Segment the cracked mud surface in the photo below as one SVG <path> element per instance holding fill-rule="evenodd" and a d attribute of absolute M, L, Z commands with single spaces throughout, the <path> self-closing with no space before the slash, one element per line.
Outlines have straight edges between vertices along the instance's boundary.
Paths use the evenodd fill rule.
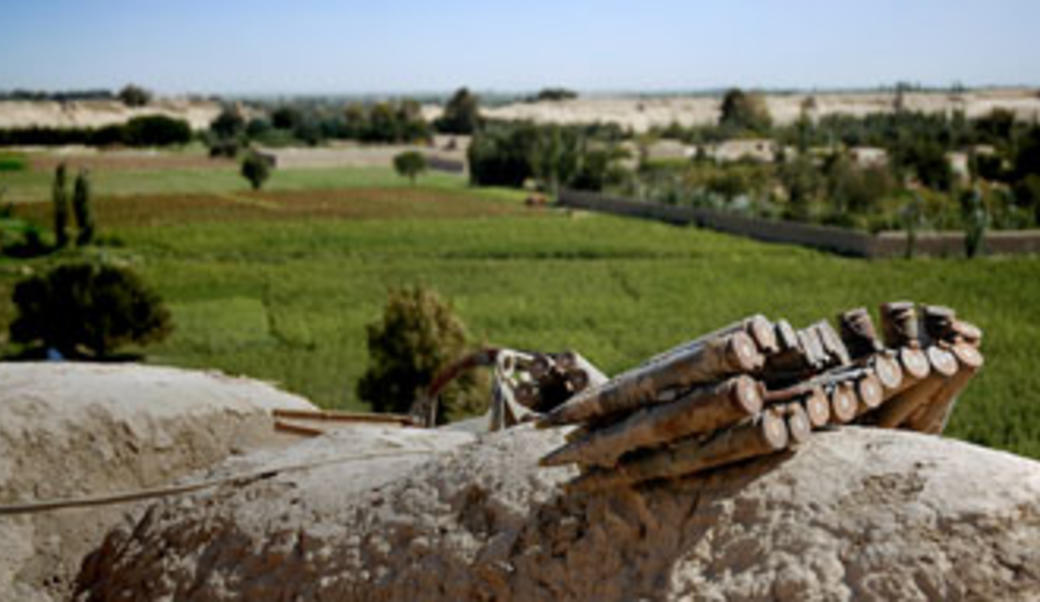
<path fill-rule="evenodd" d="M 521 428 L 476 439 L 469 434 L 368 428 L 319 438 L 278 455 L 268 452 L 235 459 L 226 471 L 381 449 L 433 449 L 430 456 L 406 456 L 332 465 L 154 505 L 133 531 L 114 531 L 81 575 L 83 600 L 175 599 L 180 600 L 565 600 L 921 600 L 1036 599 L 1040 592 L 1040 463 L 958 442 L 900 432 L 851 428 L 817 434 L 797 453 L 751 462 L 698 477 L 583 497 L 563 495 L 560 484 L 577 474 L 572 468 L 539 469 L 535 459 L 562 442 L 562 432 Z"/>

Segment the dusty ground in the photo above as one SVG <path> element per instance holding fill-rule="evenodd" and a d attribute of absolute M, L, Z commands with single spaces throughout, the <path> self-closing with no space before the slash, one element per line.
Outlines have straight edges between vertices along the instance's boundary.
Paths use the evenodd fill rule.
<path fill-rule="evenodd" d="M 200 153 L 173 153 L 154 150 L 110 150 L 102 151 L 80 147 L 65 147 L 64 152 L 34 152 L 28 155 L 31 168 L 36 171 L 52 172 L 59 163 L 65 163 L 72 174 L 82 167 L 93 171 L 126 171 L 143 170 L 233 168 L 238 166 L 238 161 L 225 158 L 210 158 Z"/>
<path fill-rule="evenodd" d="M 643 98 L 633 97 L 581 97 L 577 99 L 557 102 L 519 103 L 482 110 L 487 117 L 499 119 L 530 119 L 538 122 L 573 123 L 613 122 L 640 132 L 655 126 L 666 126 L 674 121 L 686 126 L 717 123 L 721 97 L 689 97 Z M 1040 113 L 1040 96 L 1036 90 L 984 90 L 968 92 L 956 96 L 944 93 L 913 93 L 906 96 L 907 109 L 933 112 L 963 110 L 970 117 L 980 116 L 999 106 L 1012 110 L 1022 119 L 1032 119 Z M 821 93 L 813 95 L 817 106 L 813 114 L 817 116 L 835 113 L 859 115 L 881 111 L 891 111 L 893 107 L 893 93 Z M 781 124 L 790 123 L 798 118 L 806 94 L 768 95 L 766 101 L 774 121 Z M 438 108 L 426 107 L 424 113 L 429 119 L 440 115 Z"/>
<path fill-rule="evenodd" d="M 217 372 L 198 372 L 159 367 L 62 363 L 0 363 L 0 505 L 125 491 L 164 484 L 239 453 L 296 442 L 298 438 L 275 434 L 268 410 L 275 407 L 305 409 L 313 407 L 308 401 L 256 381 L 229 377 Z M 99 545 L 104 534 L 127 514 L 147 503 L 63 510 L 43 514 L 0 517 L 0 602 L 31 602 L 64 599 L 85 553 Z"/>
<path fill-rule="evenodd" d="M 563 601 L 698 600 L 1036 600 L 1040 592 L 1040 463 L 958 442 L 909 433 L 850 428 L 818 434 L 796 453 L 737 466 L 705 476 L 584 497 L 566 495 L 559 486 L 575 474 L 572 468 L 540 469 L 535 460 L 563 440 L 561 432 L 521 428 L 478 438 L 472 434 L 369 429 L 341 432 L 295 446 L 282 454 L 260 453 L 226 462 L 215 474 L 339 458 L 342 462 L 154 505 L 132 529 L 115 530 L 83 569 L 81 600 L 187 599 L 199 601 L 238 600 L 559 600 Z M 371 451 L 429 453 L 348 461 L 351 455 Z"/>
<path fill-rule="evenodd" d="M 108 125 L 123 123 L 136 116 L 158 114 L 186 120 L 193 129 L 206 129 L 221 110 L 219 103 L 208 101 L 193 101 L 175 98 L 161 98 L 144 107 L 131 108 L 116 100 L 91 100 L 62 102 L 52 101 L 0 101 L 0 128 L 11 128 L 35 126 L 60 128 L 81 127 L 102 127 Z"/>
<path fill-rule="evenodd" d="M 283 168 L 373 167 L 391 167 L 394 156 L 404 151 L 417 151 L 444 162 L 457 163 L 460 172 L 465 163 L 468 136 L 447 136 L 437 135 L 429 146 L 394 144 L 363 145 L 348 143 L 336 143 L 323 147 L 263 148 L 264 152 L 276 158 L 276 166 Z"/>

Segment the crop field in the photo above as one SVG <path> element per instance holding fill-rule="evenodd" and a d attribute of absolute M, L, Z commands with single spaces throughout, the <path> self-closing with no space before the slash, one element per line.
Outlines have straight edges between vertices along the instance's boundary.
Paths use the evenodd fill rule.
<path fill-rule="evenodd" d="M 576 212 L 524 208 L 520 191 L 468 188 L 460 176 L 426 175 L 415 188 L 386 169 L 277 171 L 264 192 L 252 193 L 232 170 L 210 169 L 114 172 L 96 174 L 97 212 L 102 234 L 119 243 L 82 252 L 130 264 L 158 289 L 173 312 L 175 332 L 167 341 L 148 350 L 148 362 L 223 370 L 268 379 L 328 407 L 362 409 L 353 389 L 367 362 L 364 326 L 379 316 L 388 288 L 422 282 L 451 301 L 477 341 L 533 349 L 577 349 L 612 374 L 661 349 L 753 312 L 787 318 L 797 327 L 861 304 L 875 309 L 882 301 L 905 299 L 946 304 L 985 329 L 986 367 L 963 396 L 949 431 L 950 435 L 1040 458 L 1040 372 L 1034 368 L 1033 351 L 1040 334 L 1040 311 L 1034 303 L 1040 291 L 1040 265 L 1034 257 L 869 261 L 837 257 L 796 247 L 765 244 L 701 230 Z M 0 320 L 10 320 L 9 290 L 24 271 L 78 256 L 77 250 L 28 261 L 0 260 Z M 12 193 L 29 201 L 46 200 L 35 191 L 42 183 L 14 183 L 5 177 Z M 47 203 L 31 203 L 18 206 L 18 214 L 47 225 Z"/>

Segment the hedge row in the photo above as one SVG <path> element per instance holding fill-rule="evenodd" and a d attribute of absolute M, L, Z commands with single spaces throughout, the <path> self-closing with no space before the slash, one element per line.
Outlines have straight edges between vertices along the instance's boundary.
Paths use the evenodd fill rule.
<path fill-rule="evenodd" d="M 186 121 L 158 115 L 136 117 L 123 124 L 111 125 L 99 128 L 76 127 L 72 128 L 29 127 L 23 128 L 0 129 L 0 146 L 31 145 L 45 146 L 79 144 L 91 146 L 108 146 L 119 145 L 140 147 L 149 146 L 162 146 L 187 143 L 191 140 L 192 134 L 190 126 Z"/>

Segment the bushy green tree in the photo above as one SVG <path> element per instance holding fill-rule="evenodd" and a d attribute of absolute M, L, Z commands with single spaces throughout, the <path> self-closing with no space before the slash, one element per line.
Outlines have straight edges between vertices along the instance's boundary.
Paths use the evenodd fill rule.
<path fill-rule="evenodd" d="M 736 130 L 746 130 L 759 133 L 766 133 L 773 124 L 763 96 L 756 93 L 748 93 L 736 88 L 728 90 L 722 101 L 719 125 L 728 128 Z"/>
<path fill-rule="evenodd" d="M 578 131 L 570 128 L 566 129 L 554 124 L 538 128 L 530 159 L 534 174 L 542 183 L 544 187 L 553 198 L 557 198 L 561 184 L 567 184 L 578 172 L 582 163 L 585 141 Z"/>
<path fill-rule="evenodd" d="M 787 193 L 788 199 L 787 216 L 797 220 L 807 220 L 810 215 L 812 204 L 820 189 L 820 177 L 819 172 L 810 159 L 804 156 L 799 156 L 793 160 L 781 166 L 779 170 L 780 179 Z"/>
<path fill-rule="evenodd" d="M 395 169 L 399 175 L 409 178 L 412 185 L 414 185 L 417 176 L 427 169 L 427 162 L 425 157 L 422 153 L 415 151 L 406 151 L 396 155 L 393 159 L 393 164 Z"/>
<path fill-rule="evenodd" d="M 439 132 L 455 134 L 472 134 L 480 129 L 481 123 L 479 112 L 479 100 L 477 96 L 472 94 L 466 87 L 458 89 L 445 106 L 443 115 L 434 123 Z"/>
<path fill-rule="evenodd" d="M 128 107 L 139 107 L 144 106 L 150 103 L 152 96 L 151 92 L 139 86 L 132 84 L 128 84 L 122 88 L 118 94 L 118 98 Z"/>
<path fill-rule="evenodd" d="M 370 403 L 374 411 L 406 413 L 440 370 L 466 353 L 468 336 L 465 326 L 449 305 L 430 289 L 416 286 L 391 290 L 381 318 L 367 326 L 368 368 L 359 381 L 357 390 L 360 398 Z M 444 422 L 481 409 L 476 376 L 466 372 L 441 393 L 438 422 Z"/>
<path fill-rule="evenodd" d="M 1023 135 L 1017 152 L 1014 159 L 1014 178 L 1019 179 L 1024 178 L 1031 174 L 1040 175 L 1040 126 L 1033 126 Z"/>
<path fill-rule="evenodd" d="M 962 207 L 962 216 L 964 227 L 965 252 L 967 257 L 971 258 L 975 256 L 981 251 L 986 230 L 989 223 L 989 217 L 980 190 L 976 187 L 973 189 L 965 192 L 961 199 Z"/>
<path fill-rule="evenodd" d="M 538 101 L 561 101 L 574 99 L 578 97 L 578 93 L 570 89 L 559 87 L 553 87 L 551 88 L 545 88 L 541 89 L 533 100 Z"/>
<path fill-rule="evenodd" d="M 270 175 L 271 165 L 269 160 L 255 151 L 251 151 L 246 155 L 242 161 L 240 171 L 241 175 L 248 180 L 254 190 L 259 190 Z"/>
<path fill-rule="evenodd" d="M 95 232 L 95 226 L 91 202 L 91 193 L 88 173 L 86 169 L 81 169 L 77 175 L 74 185 L 72 204 L 78 230 L 76 244 L 80 246 L 90 244 L 93 240 Z"/>
<path fill-rule="evenodd" d="M 123 127 L 122 142 L 130 146 L 164 146 L 176 144 L 185 144 L 191 141 L 191 127 L 185 120 L 172 118 L 161 115 L 148 115 L 132 118 Z"/>
<path fill-rule="evenodd" d="M 892 157 L 896 166 L 916 176 L 921 183 L 933 189 L 943 191 L 949 191 L 953 183 L 953 172 L 949 162 L 946 157 L 944 148 L 935 140 L 907 138 L 896 145 L 892 150 Z"/>
<path fill-rule="evenodd" d="M 471 182 L 478 185 L 492 185 L 518 187 L 535 174 L 531 159 L 536 153 L 539 135 L 538 129 L 531 123 L 519 123 L 491 126 L 475 134 L 467 151 Z"/>
<path fill-rule="evenodd" d="M 828 158 L 823 168 L 827 197 L 831 202 L 833 211 L 838 215 L 848 212 L 857 213 L 867 213 L 880 200 L 893 193 L 897 187 L 897 183 L 886 166 L 875 166 L 859 167 L 843 153 L 838 153 Z"/>
<path fill-rule="evenodd" d="M 241 112 L 234 107 L 230 106 L 225 106 L 217 117 L 210 123 L 210 131 L 217 137 L 221 139 L 234 138 L 242 135 L 246 128 L 246 124 Z"/>
<path fill-rule="evenodd" d="M 120 346 L 131 343 L 145 344 L 162 340 L 172 329 L 170 314 L 157 294 L 128 269 L 87 263 L 58 266 L 45 274 L 33 276 L 18 283 L 13 291 L 13 301 L 19 313 L 10 326 L 11 341 L 27 344 L 41 344 L 58 350 L 67 357 L 79 356 L 81 348 L 97 358 L 108 356 Z"/>
<path fill-rule="evenodd" d="M 293 130 L 303 121 L 303 116 L 301 111 L 295 107 L 287 106 L 281 106 L 273 111 L 271 118 L 272 125 L 276 128 L 280 129 Z"/>
<path fill-rule="evenodd" d="M 52 182 L 52 195 L 54 230 L 56 246 L 60 248 L 65 247 L 69 242 L 68 221 L 69 214 L 66 175 L 67 169 L 65 163 L 61 163 L 56 167 L 54 178 Z"/>

